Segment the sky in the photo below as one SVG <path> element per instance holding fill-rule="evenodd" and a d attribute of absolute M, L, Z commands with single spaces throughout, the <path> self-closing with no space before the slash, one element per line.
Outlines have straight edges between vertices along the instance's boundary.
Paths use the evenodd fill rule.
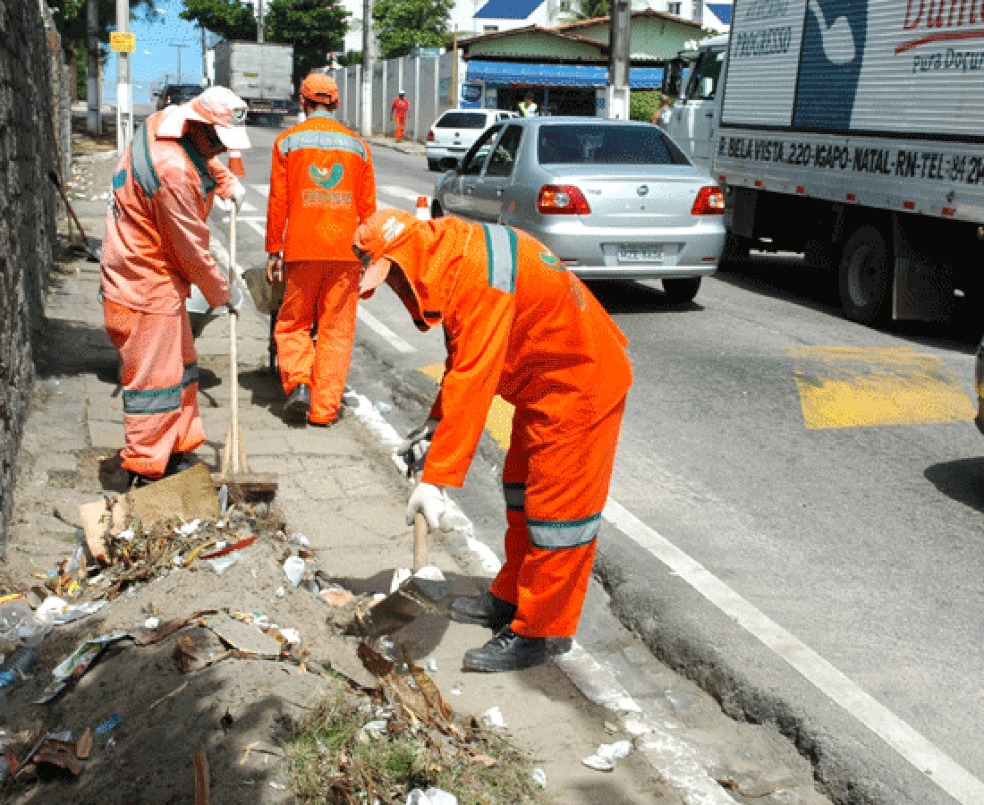
<path fill-rule="evenodd" d="M 134 105 L 154 102 L 152 95 L 166 80 L 178 84 L 179 53 L 180 57 L 180 83 L 201 83 L 203 74 L 201 29 L 191 23 L 180 19 L 178 14 L 185 9 L 183 0 L 154 0 L 154 22 L 144 22 L 142 11 L 130 23 L 130 32 L 135 35 L 135 51 L 130 55 Z M 103 70 L 102 94 L 104 104 L 116 103 L 117 55 L 111 52 Z M 212 44 L 215 35 L 207 34 L 208 44 Z"/>

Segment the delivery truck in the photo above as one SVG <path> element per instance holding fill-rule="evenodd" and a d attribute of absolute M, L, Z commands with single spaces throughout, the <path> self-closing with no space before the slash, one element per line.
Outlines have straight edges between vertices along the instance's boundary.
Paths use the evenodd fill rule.
<path fill-rule="evenodd" d="M 228 87 L 248 103 L 248 122 L 280 125 L 284 116 L 290 112 L 293 96 L 293 45 L 285 44 L 222 40 L 214 46 L 214 83 Z"/>
<path fill-rule="evenodd" d="M 951 318 L 962 296 L 981 298 L 984 279 L 984 24 L 977 4 L 902 0 L 735 0 L 729 34 L 709 38 L 671 62 L 665 73 L 664 91 L 677 96 L 668 132 L 694 160 L 707 166 L 726 192 L 727 257 L 746 255 L 750 249 L 801 252 L 809 265 L 835 272 L 845 316 L 873 326 L 896 320 L 944 321 Z"/>

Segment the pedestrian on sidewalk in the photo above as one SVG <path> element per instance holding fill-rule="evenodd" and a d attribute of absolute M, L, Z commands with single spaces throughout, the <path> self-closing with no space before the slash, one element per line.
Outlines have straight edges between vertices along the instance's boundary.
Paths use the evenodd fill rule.
<path fill-rule="evenodd" d="M 122 466 L 129 472 L 131 486 L 140 486 L 189 467 L 194 460 L 191 454 L 206 440 L 197 404 L 198 380 L 197 358 L 186 303 L 192 284 L 198 286 L 210 306 L 239 310 L 244 296 L 236 284 L 231 286 L 209 252 L 210 232 L 207 221 L 216 194 L 240 204 L 246 191 L 216 157 L 227 149 L 250 148 L 245 123 L 247 104 L 226 87 L 209 88 L 190 101 L 153 113 L 136 131 L 121 156 L 113 180 L 101 266 L 101 293 L 106 329 L 120 356 L 124 414 L 125 445 L 120 452 Z"/>
<path fill-rule="evenodd" d="M 487 644 L 464 654 L 465 671 L 506 671 L 538 665 L 549 657 L 548 638 L 571 638 L 576 632 L 591 573 L 602 509 L 605 505 L 627 393 L 633 379 L 625 337 L 585 285 L 548 249 L 527 234 L 506 226 L 469 223 L 453 217 L 421 222 L 402 210 L 381 210 L 357 230 L 353 247 L 366 267 L 359 293 L 367 299 L 384 280 L 399 297 L 422 332 L 442 323 L 448 355 L 441 386 L 427 421 L 399 448 L 422 460 L 422 475 L 408 502 L 408 524 L 421 511 L 432 529 L 440 527 L 448 505 L 445 487 L 462 487 L 496 393 L 516 407 L 502 476 L 506 506 L 505 562 L 488 591 L 478 598 L 456 598 L 451 607 L 454 619 L 491 627 L 497 634 Z"/>
<path fill-rule="evenodd" d="M 525 117 L 533 117 L 538 115 L 538 107 L 531 92 L 526 92 L 523 100 L 518 105 L 520 116 Z"/>
<path fill-rule="evenodd" d="M 405 131 L 407 116 L 410 106 L 410 102 L 406 99 L 404 90 L 400 89 L 397 98 L 394 99 L 391 106 L 391 116 L 395 123 L 395 140 L 397 143 L 402 142 Z"/>
<path fill-rule="evenodd" d="M 284 281 L 284 297 L 278 313 L 274 333 L 282 385 L 287 398 L 285 412 L 288 419 L 328 427 L 337 421 L 350 364 L 355 332 L 360 266 L 349 248 L 356 228 L 376 210 L 375 179 L 370 149 L 366 142 L 331 117 L 339 102 L 339 91 L 334 78 L 314 71 L 303 80 L 300 91 L 305 120 L 283 132 L 274 142 L 266 228 L 267 278 L 271 283 Z"/>

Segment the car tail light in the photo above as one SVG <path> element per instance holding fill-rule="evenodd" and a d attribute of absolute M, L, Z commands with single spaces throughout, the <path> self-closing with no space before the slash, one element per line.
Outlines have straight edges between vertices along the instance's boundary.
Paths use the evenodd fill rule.
<path fill-rule="evenodd" d="M 697 216 L 704 215 L 720 215 L 724 214 L 725 208 L 724 196 L 719 186 L 713 185 L 702 187 L 698 192 L 690 214 Z"/>
<path fill-rule="evenodd" d="M 592 212 L 582 192 L 575 186 L 563 185 L 545 185 L 540 188 L 536 206 L 539 212 L 543 214 L 567 214 L 588 215 Z"/>
<path fill-rule="evenodd" d="M 432 129 L 428 131 L 427 138 L 426 137 L 427 142 L 434 142 L 435 140 L 435 134 L 433 130 L 434 129 Z"/>

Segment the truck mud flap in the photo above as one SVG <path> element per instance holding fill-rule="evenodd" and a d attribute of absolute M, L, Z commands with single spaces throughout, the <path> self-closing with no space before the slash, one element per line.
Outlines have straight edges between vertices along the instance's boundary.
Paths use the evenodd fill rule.
<path fill-rule="evenodd" d="M 944 322 L 952 318 L 954 311 L 954 268 L 947 260 L 946 248 L 938 241 L 939 231 L 930 226 L 920 226 L 918 220 L 906 220 L 911 217 L 895 215 L 893 222 L 893 229 L 895 248 L 895 262 L 893 304 L 893 319 L 900 320 L 935 322 Z"/>

